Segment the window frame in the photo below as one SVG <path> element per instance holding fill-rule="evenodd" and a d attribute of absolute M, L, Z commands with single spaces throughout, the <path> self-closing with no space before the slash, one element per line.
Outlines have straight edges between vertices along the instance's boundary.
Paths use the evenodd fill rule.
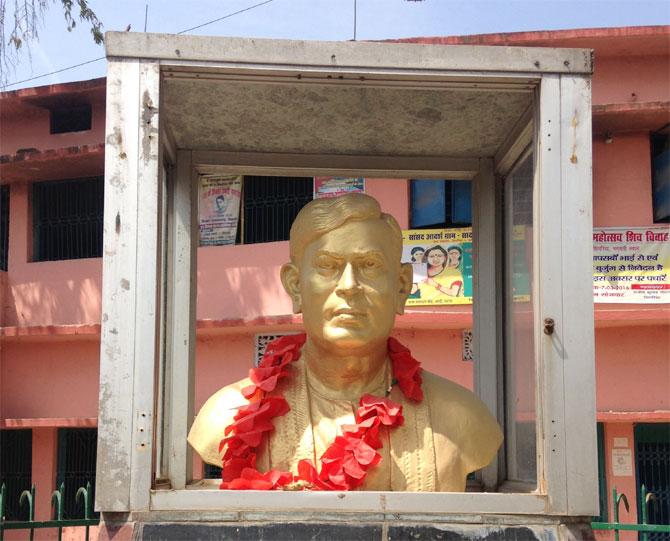
<path fill-rule="evenodd" d="M 238 234 L 239 242 L 236 241 L 235 245 L 243 245 L 260 244 L 272 242 L 279 242 L 288 240 L 288 235 L 292 221 L 287 225 L 282 223 L 282 228 L 284 228 L 286 233 L 286 238 L 282 238 L 270 240 L 257 240 L 249 241 L 247 228 L 250 217 L 249 205 L 247 203 L 247 197 L 250 197 L 248 183 L 256 181 L 261 178 L 268 179 L 277 178 L 269 175 L 251 175 L 245 174 L 242 179 L 242 196 L 240 200 L 240 204 L 238 224 Z M 314 181 L 313 177 L 292 177 L 284 180 L 290 182 L 299 178 L 302 182 L 303 180 L 307 186 L 309 180 L 309 188 L 310 200 L 313 200 L 314 187 Z M 256 233 L 257 237 L 266 236 Z M 297 196 L 293 194 L 294 197 L 297 201 Z"/>
<path fill-rule="evenodd" d="M 425 493 L 416 494 L 363 492 L 283 494 L 187 489 L 192 461 L 185 437 L 193 415 L 193 393 L 195 330 L 195 277 L 196 179 L 199 172 L 324 176 L 335 175 L 396 178 L 430 177 L 473 179 L 474 232 L 478 259 L 494 264 L 477 266 L 474 322 L 478 363 L 475 384 L 491 411 L 500 412 L 500 289 L 496 287 L 501 262 L 499 192 L 496 179 L 520 151 L 518 141 L 529 131 L 526 124 L 514 128 L 507 143 L 494 158 L 418 159 L 410 157 L 281 155 L 195 150 L 177 150 L 168 260 L 171 264 L 168 300 L 167 355 L 159 360 L 155 338 L 158 326 L 157 217 L 139 208 L 152 208 L 158 197 L 160 138 L 148 135 L 160 132 L 159 110 L 150 105 L 160 103 L 160 70 L 171 62 L 124 57 L 120 49 L 110 56 L 108 81 L 108 155 L 117 156 L 119 149 L 111 130 L 121 130 L 127 160 L 107 159 L 104 172 L 107 179 L 138 177 L 138 182 L 105 192 L 105 230 L 113 232 L 122 212 L 131 221 L 115 235 L 105 235 L 104 251 L 102 344 L 97 506 L 107 512 L 131 510 L 216 512 L 218 516 L 260 516 L 254 509 L 270 512 L 290 511 L 292 517 L 330 510 L 358 515 L 503 514 L 594 515 L 597 511 L 597 481 L 595 423 L 595 372 L 593 360 L 593 304 L 591 289 L 591 173 L 590 78 L 565 63 L 542 58 L 543 72 L 531 74 L 513 63 L 506 69 L 538 84 L 534 145 L 536 154 L 534 212 L 538 230 L 534 247 L 536 360 L 538 364 L 539 419 L 538 424 L 538 489 L 535 493 Z M 152 463 L 156 415 L 168 429 L 168 473 L 172 490 L 153 488 Z M 155 373 L 164 361 L 171 371 L 165 386 L 168 406 L 162 414 L 154 409 Z M 118 280 L 127 276 L 129 261 L 135 288 L 120 292 Z M 433 73 L 413 72 L 413 85 L 432 84 Z M 495 464 L 484 471 L 485 486 L 498 478 L 501 464 Z M 555 319 L 555 333 L 547 336 L 541 331 L 546 316 Z M 218 64 L 216 70 L 238 72 L 247 68 Z M 492 73 L 470 72 L 471 76 L 487 80 Z M 111 464 L 119 475 L 106 478 Z M 578 443 L 581 453 L 566 453 Z"/>
<path fill-rule="evenodd" d="M 82 439 L 85 441 L 95 432 L 95 441 L 97 446 L 97 428 L 65 427 L 59 427 L 57 431 L 56 482 L 56 488 L 60 487 L 61 483 L 64 483 L 65 489 L 63 504 L 64 519 L 77 519 L 84 518 L 85 514 L 84 504 L 83 500 L 78 502 L 76 496 L 76 491 L 81 487 L 86 485 L 75 483 L 75 487 L 70 487 L 65 478 L 72 473 L 67 471 L 68 459 L 73 451 L 71 444 L 73 439 Z M 92 478 L 86 482 L 91 482 L 92 490 L 95 491 L 95 484 L 96 472 L 94 468 Z M 82 512 L 75 512 L 76 516 L 72 516 L 68 511 L 78 510 L 80 507 Z M 82 438 L 75 436 L 76 433 L 82 434 Z M 95 457 L 95 451 L 91 454 Z"/>
<path fill-rule="evenodd" d="M 32 262 L 69 261 L 79 259 L 94 259 L 102 257 L 103 243 L 104 199 L 104 177 L 97 175 L 92 176 L 80 177 L 52 180 L 42 180 L 30 183 L 32 247 Z M 101 210 L 102 214 L 96 213 L 95 219 L 83 220 L 77 222 L 73 219 L 74 215 L 69 217 L 68 225 L 73 224 L 80 227 L 97 225 L 101 228 L 96 233 L 95 238 L 89 238 L 90 244 L 90 253 L 84 253 L 80 241 L 86 237 L 81 230 L 76 230 L 74 238 L 69 238 L 70 243 L 75 245 L 74 249 L 68 246 L 69 253 L 64 256 L 53 252 L 44 254 L 40 248 L 40 236 L 44 233 L 38 229 L 42 226 L 54 227 L 53 220 L 44 219 L 38 215 L 40 211 L 37 200 L 42 199 L 45 185 L 72 192 L 84 184 L 92 184 L 99 183 L 102 193 L 103 204 Z M 99 250 L 94 250 L 95 246 Z"/>
<path fill-rule="evenodd" d="M 454 222 L 453 219 L 454 212 L 453 199 L 454 182 L 468 182 L 451 179 L 408 179 L 409 199 L 408 197 L 409 209 L 409 229 L 423 230 L 424 229 L 441 229 L 464 228 L 472 226 L 472 219 L 468 222 Z M 444 200 L 445 212 L 445 221 L 427 225 L 417 226 L 412 224 L 413 206 L 413 197 L 414 183 L 421 180 L 432 182 L 443 182 L 445 186 L 445 196 Z M 447 198 L 447 186 L 449 186 L 448 191 L 449 195 Z M 472 192 L 470 198 L 472 204 Z"/>
<path fill-rule="evenodd" d="M 15 490 L 10 490 L 14 487 L 7 486 L 9 479 L 9 475 L 3 480 L 0 475 L 0 484 L 5 482 L 6 490 L 6 501 L 5 512 L 13 515 L 6 521 L 23 521 L 29 519 L 28 506 L 23 506 L 19 504 L 19 498 L 23 490 L 30 490 L 32 484 L 33 458 L 32 452 L 33 448 L 33 432 L 32 428 L 26 428 L 14 429 L 2 428 L 0 431 L 0 451 L 2 446 L 9 446 L 8 441 L 13 435 L 18 440 L 25 436 L 26 441 L 14 441 L 14 447 L 19 447 L 24 444 L 27 449 L 20 449 L 25 452 L 15 455 L 20 459 L 24 459 L 24 467 L 21 472 L 4 472 L 0 471 L 0 473 L 11 474 L 16 479 L 23 477 L 24 482 L 23 489 Z M 12 436 L 7 437 L 11 432 Z"/>

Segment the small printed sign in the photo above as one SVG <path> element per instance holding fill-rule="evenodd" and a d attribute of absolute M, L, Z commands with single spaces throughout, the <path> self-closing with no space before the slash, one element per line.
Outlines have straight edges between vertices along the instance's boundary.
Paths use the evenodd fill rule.
<path fill-rule="evenodd" d="M 613 447 L 618 448 L 627 448 L 629 447 L 628 438 L 626 437 L 614 437 L 613 440 Z"/>
<path fill-rule="evenodd" d="M 242 176 L 223 176 L 213 175 L 211 176 L 202 176 L 200 180 L 199 195 L 199 222 L 200 246 L 218 246 L 235 244 L 239 216 Z"/>
<path fill-rule="evenodd" d="M 365 182 L 364 178 L 336 177 L 314 177 L 314 199 L 323 198 L 330 198 L 352 193 L 365 193 Z"/>
<path fill-rule="evenodd" d="M 616 448 L 612 450 L 612 472 L 614 476 L 622 477 L 631 476 L 633 475 L 632 460 L 632 450 L 629 448 Z"/>

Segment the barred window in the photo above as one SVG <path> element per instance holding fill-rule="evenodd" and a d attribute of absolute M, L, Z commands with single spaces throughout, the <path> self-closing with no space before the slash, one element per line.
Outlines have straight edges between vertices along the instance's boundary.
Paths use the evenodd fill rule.
<path fill-rule="evenodd" d="M 8 256 L 9 224 L 9 185 L 0 186 L 0 270 L 7 271 L 8 267 Z"/>
<path fill-rule="evenodd" d="M 33 222 L 33 261 L 44 261 L 99 257 L 102 253 L 104 186 L 102 177 L 33 183 L 32 190 Z"/>
<path fill-rule="evenodd" d="M 243 202 L 242 227 L 238 229 L 238 243 L 248 244 L 288 240 L 291 224 L 302 207 L 313 199 L 313 178 L 289 177 L 245 176 L 243 183 Z"/>
<path fill-rule="evenodd" d="M 5 520 L 28 520 L 28 505 L 19 506 L 20 495 L 25 490 L 30 490 L 32 478 L 32 429 L 10 429 L 0 430 L 0 485 L 5 484 L 7 501 L 5 511 Z"/>
<path fill-rule="evenodd" d="M 91 485 L 91 498 L 94 498 L 96 470 L 97 428 L 60 428 L 58 432 L 58 447 L 57 488 L 64 482 L 64 500 L 63 504 L 64 518 L 69 519 L 84 518 L 84 504 L 83 497 L 76 503 L 76 493 L 80 487 L 85 487 L 89 481 Z"/>
<path fill-rule="evenodd" d="M 410 229 L 434 229 L 457 227 L 466 227 L 472 225 L 472 208 L 471 181 L 466 181 L 422 179 L 410 181 Z"/>
<path fill-rule="evenodd" d="M 50 114 L 50 134 L 56 134 L 69 133 L 87 131 L 91 129 L 92 121 L 92 108 L 90 104 L 78 106 L 61 109 L 52 110 Z"/>
<path fill-rule="evenodd" d="M 653 215 L 654 223 L 666 223 L 670 222 L 670 125 L 666 125 L 663 129 L 651 134 L 652 180 L 652 197 Z"/>

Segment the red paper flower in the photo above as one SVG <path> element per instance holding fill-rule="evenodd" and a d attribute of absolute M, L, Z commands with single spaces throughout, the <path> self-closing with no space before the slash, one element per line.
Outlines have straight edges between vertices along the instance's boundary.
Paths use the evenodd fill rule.
<path fill-rule="evenodd" d="M 361 397 L 359 407 L 356 413 L 356 419 L 357 423 L 370 418 L 378 418 L 382 425 L 394 427 L 402 425 L 404 421 L 402 414 L 402 406 L 388 399 L 372 396 L 374 395 L 366 394 Z"/>
<path fill-rule="evenodd" d="M 422 380 L 421 373 L 422 369 L 419 362 L 413 358 L 409 350 L 393 338 L 388 338 L 388 345 L 392 366 L 393 375 L 406 398 L 419 402 L 423 400 L 423 392 L 421 388 Z"/>
<path fill-rule="evenodd" d="M 221 483 L 220 488 L 225 489 L 248 490 L 270 490 L 284 486 L 293 480 L 293 475 L 289 472 L 282 472 L 278 470 L 271 470 L 265 473 L 258 472 L 255 468 L 244 468 L 241 472 L 240 476 L 228 482 L 224 481 Z"/>
<path fill-rule="evenodd" d="M 266 396 L 276 389 L 279 381 L 289 375 L 288 364 L 300 358 L 300 349 L 306 339 L 305 335 L 283 336 L 269 344 L 259 367 L 250 370 L 251 385 L 241 390 L 250 403 L 239 408 L 232 424 L 225 428 L 225 438 L 221 441 L 219 452 L 224 450 L 221 488 L 243 490 L 301 489 L 306 487 L 316 490 L 350 490 L 363 485 L 369 469 L 375 467 L 382 459 L 377 450 L 383 446 L 379 431 L 403 425 L 402 406 L 388 399 L 367 394 L 361 397 L 355 416 L 355 424 L 342 427 L 343 435 L 337 437 L 320 458 L 321 472 L 308 460 L 301 460 L 298 465 L 298 476 L 276 470 L 261 473 L 255 468 L 256 452 L 266 434 L 274 430 L 273 419 L 289 412 L 289 405 L 282 396 Z M 406 398 L 418 401 L 423 400 L 421 366 L 397 340 L 390 338 L 388 344 L 394 378 Z"/>

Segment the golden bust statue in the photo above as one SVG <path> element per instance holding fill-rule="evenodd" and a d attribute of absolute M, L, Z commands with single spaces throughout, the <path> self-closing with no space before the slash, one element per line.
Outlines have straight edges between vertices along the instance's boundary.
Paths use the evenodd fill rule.
<path fill-rule="evenodd" d="M 392 216 L 382 213 L 376 200 L 360 193 L 335 198 L 314 200 L 300 211 L 290 231 L 290 260 L 281 268 L 281 281 L 292 300 L 294 313 L 303 313 L 306 340 L 299 360 L 291 364 L 291 375 L 277 387 L 291 410 L 274 420 L 274 428 L 259 447 L 256 468 L 261 472 L 274 468 L 296 473 L 301 459 L 310 459 L 315 464 L 345 425 L 352 425 L 359 398 L 366 393 L 382 397 L 386 395 L 403 407 L 404 424 L 381 433 L 381 461 L 370 469 L 360 489 L 392 491 L 464 491 L 467 474 L 490 464 L 502 442 L 502 431 L 483 403 L 470 391 L 448 380 L 424 371 L 422 388 L 425 399 L 420 402 L 408 400 L 392 381 L 388 344 L 396 313 L 401 315 L 412 284 L 412 265 L 401 263 L 402 239 L 400 228 Z M 248 378 L 222 388 L 209 399 L 198 413 L 187 440 L 205 462 L 221 466 L 219 444 L 239 407 L 248 403 L 240 391 L 251 383 Z"/>

